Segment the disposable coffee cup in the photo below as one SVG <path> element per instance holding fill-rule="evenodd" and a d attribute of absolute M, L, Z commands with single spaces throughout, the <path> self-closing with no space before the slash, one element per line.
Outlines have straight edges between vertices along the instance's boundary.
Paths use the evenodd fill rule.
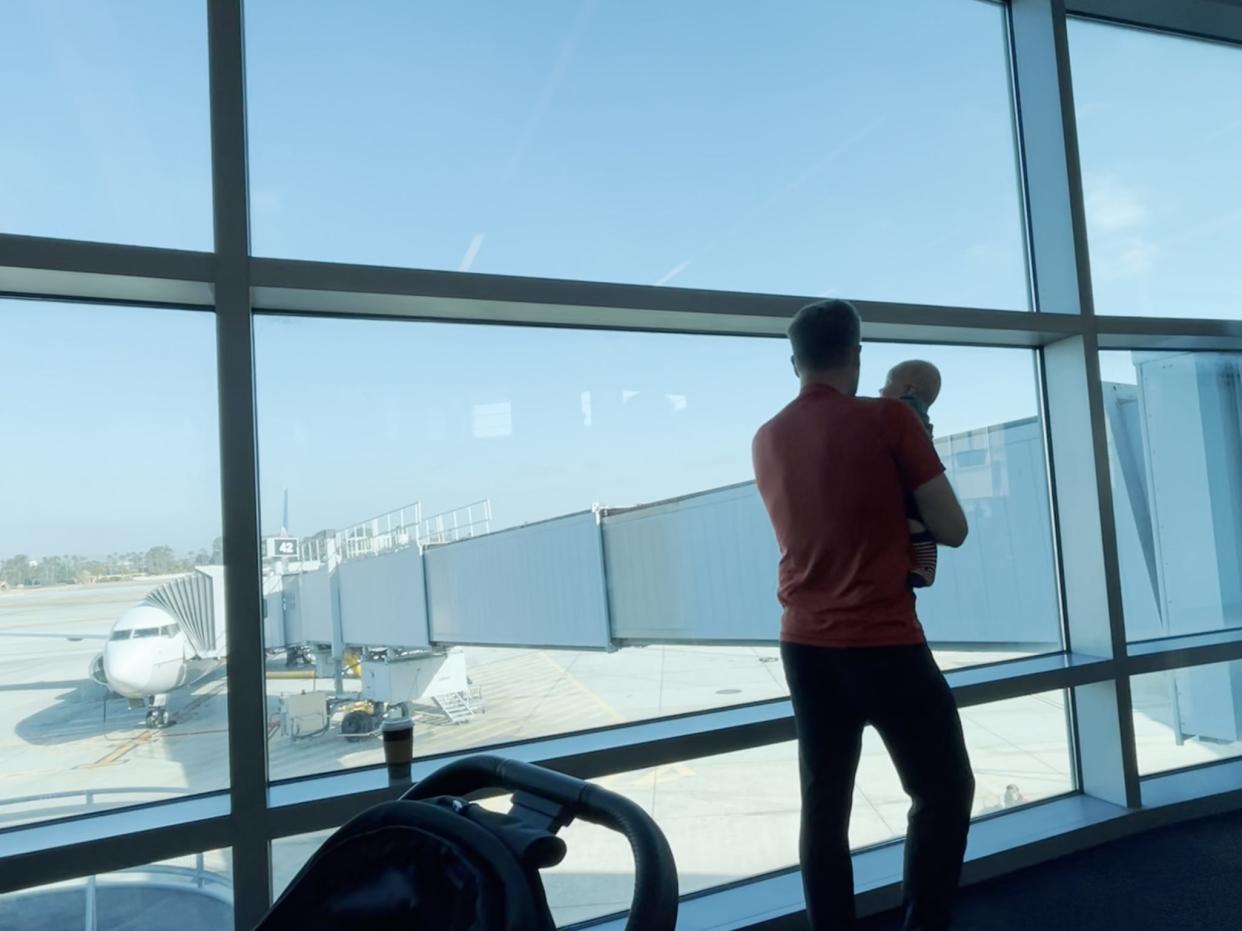
<path fill-rule="evenodd" d="M 390 783 L 409 783 L 411 776 L 411 766 L 413 747 L 413 721 L 407 717 L 385 719 L 381 726 L 381 735 Z"/>

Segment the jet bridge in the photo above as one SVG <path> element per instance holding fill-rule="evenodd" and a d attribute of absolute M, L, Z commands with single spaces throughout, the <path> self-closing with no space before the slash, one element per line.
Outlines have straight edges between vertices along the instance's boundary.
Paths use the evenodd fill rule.
<path fill-rule="evenodd" d="M 1133 354 L 1138 386 L 1106 384 L 1104 394 L 1112 459 L 1112 481 L 1127 633 L 1132 640 L 1242 627 L 1242 396 L 1242 365 L 1235 353 L 1138 352 Z M 1171 720 L 1176 736 L 1230 742 L 1242 739 L 1242 663 L 1223 663 L 1177 670 L 1169 676 Z"/>
<path fill-rule="evenodd" d="M 204 566 L 159 585 L 144 598 L 145 603 L 162 609 L 175 619 L 199 657 L 215 659 L 227 655 L 223 582 L 223 566 Z"/>
<path fill-rule="evenodd" d="M 601 650 L 644 644 L 774 644 L 778 633 L 777 548 L 753 481 L 631 507 L 602 507 L 492 533 L 487 519 L 456 515 L 457 532 L 430 533 L 421 518 L 415 532 L 362 534 L 372 542 L 342 554 L 343 543 L 307 565 L 319 567 L 282 578 L 283 641 L 328 643 L 337 657 L 350 646 L 417 652 L 463 645 Z M 1138 386 L 1104 385 L 1125 614 L 1132 639 L 1242 626 L 1242 404 L 1238 359 L 1228 354 L 1137 353 Z M 935 586 L 918 594 L 918 611 L 930 642 L 944 648 L 1007 651 L 1059 648 L 1061 629 L 1042 426 L 1034 417 L 939 438 L 935 443 L 972 525 L 964 547 L 943 553 Z M 1174 702 L 1178 732 L 1222 740 L 1242 739 L 1242 669 L 1224 665 L 1178 671 Z"/>
<path fill-rule="evenodd" d="M 423 650 L 458 645 L 597 650 L 656 643 L 773 644 L 778 634 L 780 609 L 776 601 L 778 549 L 753 481 L 632 507 L 603 507 L 490 533 L 490 520 L 457 518 L 456 533 L 402 532 L 377 535 L 378 544 L 346 550 L 341 541 L 358 539 L 358 534 L 344 531 L 302 563 L 310 569 L 284 575 L 278 607 L 269 599 L 269 615 L 283 611 L 278 637 L 268 647 L 302 643 L 328 644 L 336 657 L 349 647 Z M 971 521 L 972 533 L 965 546 L 943 557 L 935 587 L 919 595 L 919 612 L 930 639 L 939 644 L 996 649 L 1060 644 L 1060 632 L 1042 434 L 1038 420 L 1029 419 L 945 437 L 936 443 Z"/>

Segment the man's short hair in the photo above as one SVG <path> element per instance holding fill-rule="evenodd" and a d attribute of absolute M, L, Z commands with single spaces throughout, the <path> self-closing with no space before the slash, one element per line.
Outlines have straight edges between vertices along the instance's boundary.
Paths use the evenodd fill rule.
<path fill-rule="evenodd" d="M 841 368 L 851 362 L 853 351 L 859 346 L 861 335 L 860 318 L 852 304 L 839 298 L 807 304 L 798 311 L 788 329 L 794 360 L 801 372 L 816 372 Z"/>

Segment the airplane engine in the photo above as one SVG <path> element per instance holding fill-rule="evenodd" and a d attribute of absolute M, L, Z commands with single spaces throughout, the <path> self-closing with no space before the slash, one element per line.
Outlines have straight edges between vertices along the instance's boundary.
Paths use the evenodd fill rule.
<path fill-rule="evenodd" d="M 108 687 L 108 681 L 104 669 L 103 654 L 99 653 L 90 662 L 88 669 L 88 675 L 92 680 L 105 687 Z"/>

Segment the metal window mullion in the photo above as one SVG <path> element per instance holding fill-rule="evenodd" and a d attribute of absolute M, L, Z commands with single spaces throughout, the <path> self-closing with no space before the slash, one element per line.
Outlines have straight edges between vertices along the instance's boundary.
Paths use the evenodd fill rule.
<path fill-rule="evenodd" d="M 1106 316 L 1095 319 L 1095 327 L 1101 347 L 1105 349 L 1148 349 L 1152 348 L 1189 350 L 1242 351 L 1242 320 L 1189 318 L 1170 319 Z"/>
<path fill-rule="evenodd" d="M 373 318 L 393 318 L 737 335 L 783 335 L 792 314 L 811 298 L 738 291 L 722 291 L 532 277 L 523 277 L 254 257 L 251 270 L 253 307 L 263 312 Z M 962 307 L 852 298 L 863 319 L 863 335 L 866 340 L 1032 347 L 1081 331 L 1081 320 L 1071 315 L 1038 315 L 1010 309 Z"/>
<path fill-rule="evenodd" d="M 1068 10 L 1071 14 L 1111 21 L 1116 23 L 1234 44 L 1242 44 L 1242 6 L 1237 5 L 1236 0 L 1067 0 Z"/>
<path fill-rule="evenodd" d="M 99 837 L 80 841 L 69 846 L 26 851 L 3 858 L 0 873 L 0 895 L 14 891 L 147 865 L 151 863 L 230 845 L 235 830 L 228 817 L 172 824 L 116 836 Z"/>
<path fill-rule="evenodd" d="M 1064 0 L 1012 0 L 1010 7 L 1011 40 L 1028 223 L 1032 280 L 1037 312 L 1076 315 L 1083 324 L 1080 333 L 1043 346 L 1040 369 L 1067 648 L 1123 661 L 1126 648 L 1105 421 L 1070 70 Z M 1082 791 L 1114 803 L 1137 807 L 1140 801 L 1129 679 L 1119 673 L 1114 680 L 1080 685 L 1073 690 L 1073 724 Z"/>
<path fill-rule="evenodd" d="M 200 307 L 211 304 L 210 287 L 214 262 L 210 253 L 0 233 L 0 294 L 21 298 L 65 298 L 86 301 L 109 301 L 138 304 L 160 304 Z"/>
<path fill-rule="evenodd" d="M 1124 664 L 1128 677 L 1204 665 L 1242 661 L 1242 630 L 1223 631 L 1224 636 L 1190 635 L 1133 647 Z"/>
<path fill-rule="evenodd" d="M 223 533 L 228 651 L 228 732 L 234 891 L 234 926 L 239 931 L 255 926 L 270 903 L 271 889 L 267 831 L 267 781 L 266 698 L 264 689 L 253 338 L 250 285 L 243 25 L 242 0 L 208 0 L 208 22 L 214 227 L 215 231 L 217 339 Z"/>

